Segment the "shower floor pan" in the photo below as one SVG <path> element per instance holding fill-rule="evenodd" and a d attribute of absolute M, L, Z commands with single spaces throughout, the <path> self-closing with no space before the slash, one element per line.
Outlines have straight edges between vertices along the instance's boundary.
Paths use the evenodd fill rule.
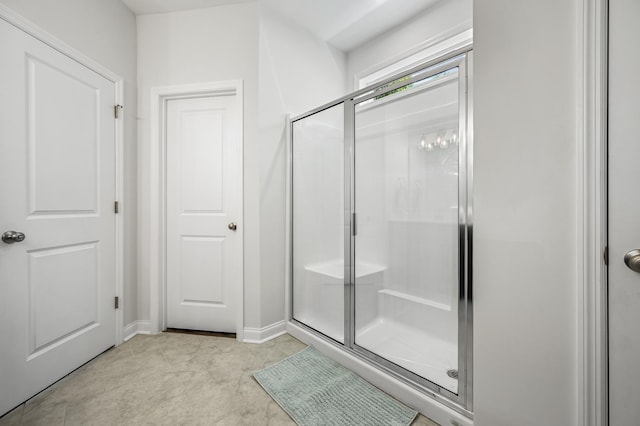
<path fill-rule="evenodd" d="M 458 393 L 458 380 L 448 376 L 447 372 L 451 370 L 457 370 L 458 362 L 457 346 L 431 335 L 427 332 L 387 318 L 378 318 L 356 333 L 356 344 L 454 393 Z"/>

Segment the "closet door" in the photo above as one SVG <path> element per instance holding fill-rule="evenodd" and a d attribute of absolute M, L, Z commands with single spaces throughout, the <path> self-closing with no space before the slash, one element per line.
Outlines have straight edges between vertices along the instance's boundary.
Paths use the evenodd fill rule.
<path fill-rule="evenodd" d="M 2 61 L 0 68 L 0 189 L 0 233 L 4 237 L 0 243 L 0 394 L 0 416 L 115 344 L 116 314 L 114 303 L 116 274 L 115 221 L 115 90 L 114 83 L 0 18 L 0 54 Z"/>
<path fill-rule="evenodd" d="M 610 426 L 640 425 L 640 405 L 637 398 L 640 393 L 640 369 L 638 363 L 640 352 L 640 275 L 634 267 L 640 247 L 640 199 L 637 188 L 640 153 L 640 123 L 638 119 L 640 108 L 640 83 L 637 76 L 640 71 L 640 52 L 636 44 L 640 36 L 638 21 L 640 17 L 640 3 L 636 0 L 612 0 L 609 4 L 609 67 L 608 180 L 608 231 L 609 235 L 608 292 L 608 326 L 609 422 Z"/>

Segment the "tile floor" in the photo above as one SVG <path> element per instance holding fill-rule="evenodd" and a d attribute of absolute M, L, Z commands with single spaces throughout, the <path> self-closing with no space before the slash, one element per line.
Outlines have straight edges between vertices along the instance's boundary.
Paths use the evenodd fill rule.
<path fill-rule="evenodd" d="M 291 336 L 284 335 L 261 345 L 239 343 L 233 338 L 170 333 L 150 336 L 139 335 L 116 348 L 111 349 L 0 419 L 0 426 L 11 425 L 266 425 L 294 425 L 288 416 L 253 379 L 252 372 L 272 364 L 303 349 L 305 345 Z M 412 425 L 431 426 L 437 425 L 421 414 Z"/>

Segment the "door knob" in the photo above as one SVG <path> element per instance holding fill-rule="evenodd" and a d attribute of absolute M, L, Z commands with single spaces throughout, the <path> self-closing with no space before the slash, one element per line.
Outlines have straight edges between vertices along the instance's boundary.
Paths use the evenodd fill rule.
<path fill-rule="evenodd" d="M 234 222 L 228 224 L 228 228 L 233 231 L 236 231 L 237 229 L 237 224 Z"/>
<path fill-rule="evenodd" d="M 20 242 L 24 241 L 25 237 L 25 234 L 20 232 L 14 231 L 7 231 L 2 234 L 2 241 L 7 244 L 11 244 L 16 242 Z"/>
<path fill-rule="evenodd" d="M 640 272 L 640 249 L 635 249 L 626 253 L 624 257 L 624 261 L 628 268 L 635 272 Z"/>

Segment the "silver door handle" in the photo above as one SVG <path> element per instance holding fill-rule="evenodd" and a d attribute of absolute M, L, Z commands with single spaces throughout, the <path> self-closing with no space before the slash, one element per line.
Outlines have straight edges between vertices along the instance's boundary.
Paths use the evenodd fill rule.
<path fill-rule="evenodd" d="M 236 231 L 237 229 L 237 224 L 234 222 L 228 224 L 228 228 L 233 231 Z"/>
<path fill-rule="evenodd" d="M 640 249 L 635 249 L 626 253 L 624 257 L 624 261 L 628 268 L 635 272 L 640 272 Z"/>
<path fill-rule="evenodd" d="M 2 241 L 7 244 L 12 244 L 16 242 L 20 242 L 24 241 L 25 237 L 25 234 L 20 232 L 14 231 L 7 231 L 2 234 Z"/>

